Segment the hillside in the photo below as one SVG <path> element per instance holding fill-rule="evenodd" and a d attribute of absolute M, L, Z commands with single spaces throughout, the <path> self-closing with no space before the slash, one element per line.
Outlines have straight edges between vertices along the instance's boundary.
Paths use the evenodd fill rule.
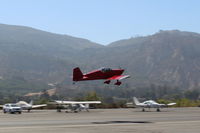
<path fill-rule="evenodd" d="M 54 81 L 54 82 L 62 80 L 68 71 L 66 69 L 71 70 L 76 64 L 80 58 L 77 54 L 81 52 L 82 50 L 91 48 L 92 49 L 98 48 L 104 46 L 89 41 L 89 40 L 73 37 L 67 35 L 63 35 L 55 34 L 35 29 L 27 27 L 20 26 L 16 26 L 0 24 L 0 48 L 1 46 L 0 53 L 0 76 L 4 78 L 8 78 L 18 76 L 22 77 L 26 79 L 44 81 Z"/>
<path fill-rule="evenodd" d="M 46 88 L 48 83 L 55 83 L 61 85 L 57 92 L 64 93 L 68 89 L 85 90 L 89 89 L 116 88 L 113 86 L 102 85 L 102 81 L 92 82 L 81 82 L 76 85 L 72 85 L 71 81 L 72 69 L 77 66 L 78 66 L 85 72 L 102 67 L 102 66 L 116 68 L 120 67 L 126 69 L 126 74 L 130 74 L 133 77 L 123 82 L 124 83 L 120 88 L 132 89 L 137 87 L 148 86 L 152 84 L 161 85 L 176 86 L 182 89 L 188 89 L 200 87 L 200 39 L 200 33 L 184 32 L 176 30 L 166 31 L 160 31 L 157 33 L 152 35 L 127 39 L 114 42 L 106 46 L 95 43 L 88 40 L 69 36 L 56 34 L 43 31 L 27 27 L 0 24 L 0 86 L 0 90 L 4 90 L 5 84 L 11 88 L 15 88 L 15 86 L 7 84 L 17 80 L 16 84 L 26 84 L 22 87 L 18 86 L 17 88 L 25 90 L 27 87 L 30 92 L 36 90 L 36 88 Z"/>
<path fill-rule="evenodd" d="M 90 59 L 92 64 L 98 67 L 100 66 L 96 64 L 100 64 L 106 66 L 119 67 L 126 68 L 126 70 L 132 77 L 128 82 L 133 86 L 142 86 L 150 84 L 155 84 L 176 86 L 185 89 L 199 87 L 200 65 L 200 35 L 196 33 L 187 32 L 183 32 L 176 30 L 170 31 L 161 31 L 153 35 L 148 36 L 144 37 L 140 37 L 123 40 L 111 43 L 106 49 L 101 49 L 96 53 L 92 53 L 93 55 Z"/>

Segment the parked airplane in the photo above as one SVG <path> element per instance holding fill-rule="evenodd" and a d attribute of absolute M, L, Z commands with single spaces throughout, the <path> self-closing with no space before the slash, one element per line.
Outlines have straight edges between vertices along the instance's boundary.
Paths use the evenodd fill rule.
<path fill-rule="evenodd" d="M 23 109 L 21 110 L 27 110 L 29 113 L 31 109 L 39 108 L 47 106 L 47 104 L 35 105 L 33 105 L 33 101 L 32 101 L 29 103 L 28 103 L 24 101 L 18 101 L 20 102 L 15 103 Z"/>
<path fill-rule="evenodd" d="M 66 113 L 67 112 L 79 112 L 85 110 L 89 112 L 89 105 L 92 104 L 99 104 L 102 102 L 100 101 L 62 101 L 56 100 L 54 101 L 57 106 L 57 111 L 60 112 L 61 112 L 61 109 L 67 109 Z"/>
<path fill-rule="evenodd" d="M 157 108 L 158 113 L 160 110 L 160 108 L 165 107 L 171 106 L 176 104 L 176 103 L 162 104 L 160 104 L 152 100 L 145 101 L 141 103 L 140 103 L 136 97 L 133 97 L 133 101 L 137 108 L 138 107 L 142 107 L 142 111 L 145 111 L 145 108 L 150 108 L 148 109 L 153 108 Z"/>
<path fill-rule="evenodd" d="M 101 68 L 97 70 L 92 71 L 88 73 L 84 74 L 81 71 L 79 67 L 78 69 L 78 67 L 73 69 L 73 81 L 75 82 L 79 81 L 92 80 L 98 80 L 103 79 L 107 80 L 103 83 L 109 84 L 111 81 L 112 80 L 116 80 L 118 81 L 114 84 L 116 85 L 120 85 L 121 83 L 120 81 L 123 79 L 131 77 L 128 75 L 120 75 L 125 71 L 122 69 L 117 69 L 105 68 Z"/>

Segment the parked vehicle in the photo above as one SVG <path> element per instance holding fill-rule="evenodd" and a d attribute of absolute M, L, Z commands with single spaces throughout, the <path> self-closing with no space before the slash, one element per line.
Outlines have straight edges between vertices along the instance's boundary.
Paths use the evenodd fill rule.
<path fill-rule="evenodd" d="M 17 113 L 21 114 L 22 111 L 21 106 L 20 108 L 17 104 L 13 104 L 11 103 L 9 104 L 5 104 L 3 107 L 3 112 L 6 113 Z"/>

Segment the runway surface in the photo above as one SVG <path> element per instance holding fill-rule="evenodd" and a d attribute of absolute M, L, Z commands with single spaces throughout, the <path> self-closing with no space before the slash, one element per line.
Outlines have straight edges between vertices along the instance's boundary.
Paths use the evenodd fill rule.
<path fill-rule="evenodd" d="M 151 111 L 141 112 L 141 109 L 93 109 L 89 112 L 71 113 L 67 113 L 63 112 L 59 113 L 54 110 L 34 110 L 30 113 L 24 112 L 21 114 L 6 114 L 0 113 L 0 133 L 200 133 L 200 108 L 196 107 L 197 108 L 169 108 L 161 109 L 161 112 L 156 112 L 155 109 L 151 109 Z"/>

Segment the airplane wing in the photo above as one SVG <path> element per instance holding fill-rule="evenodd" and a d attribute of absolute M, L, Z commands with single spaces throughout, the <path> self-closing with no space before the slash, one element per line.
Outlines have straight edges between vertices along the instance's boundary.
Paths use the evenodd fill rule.
<path fill-rule="evenodd" d="M 48 105 L 46 104 L 42 104 L 40 105 L 32 105 L 32 108 L 36 108 L 45 107 Z"/>
<path fill-rule="evenodd" d="M 119 75 L 117 76 L 113 76 L 113 77 L 106 79 L 109 80 L 120 80 L 125 79 L 130 77 L 130 75 Z"/>
<path fill-rule="evenodd" d="M 172 106 L 176 104 L 177 103 L 171 103 L 167 104 L 168 106 Z"/>
<path fill-rule="evenodd" d="M 102 102 L 100 101 L 62 101 L 56 100 L 54 101 L 58 104 L 99 104 Z"/>
<path fill-rule="evenodd" d="M 149 107 L 152 105 L 141 103 L 140 103 L 135 106 L 141 107 L 145 107 L 143 108 Z"/>
<path fill-rule="evenodd" d="M 175 105 L 177 103 L 171 103 L 167 104 L 157 104 L 161 107 L 166 107 Z"/>
<path fill-rule="evenodd" d="M 156 104 L 153 106 L 157 107 L 155 106 L 162 107 L 166 107 L 168 105 L 164 104 Z"/>

